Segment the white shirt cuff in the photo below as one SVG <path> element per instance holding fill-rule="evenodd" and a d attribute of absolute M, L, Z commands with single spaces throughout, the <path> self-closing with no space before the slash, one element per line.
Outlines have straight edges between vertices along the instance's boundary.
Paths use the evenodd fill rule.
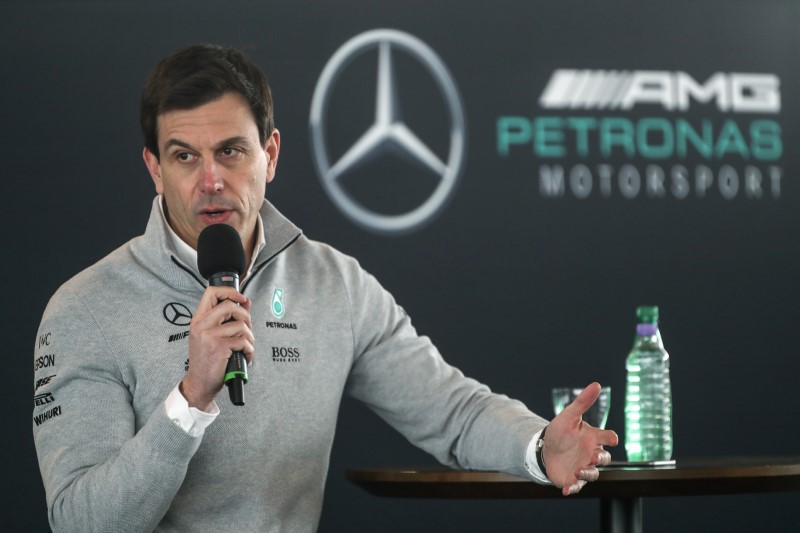
<path fill-rule="evenodd" d="M 190 406 L 180 391 L 178 383 L 174 388 L 165 401 L 165 406 L 168 417 L 179 427 L 192 437 L 201 437 L 204 433 L 205 429 L 215 420 L 220 411 L 216 403 L 212 403 L 211 412 L 205 412 Z"/>
<path fill-rule="evenodd" d="M 536 457 L 536 444 L 543 430 L 541 430 L 534 435 L 528 446 L 526 451 L 525 464 L 526 469 L 531 476 L 536 482 L 541 484 L 552 485 L 552 483 L 543 473 L 538 464 Z"/>

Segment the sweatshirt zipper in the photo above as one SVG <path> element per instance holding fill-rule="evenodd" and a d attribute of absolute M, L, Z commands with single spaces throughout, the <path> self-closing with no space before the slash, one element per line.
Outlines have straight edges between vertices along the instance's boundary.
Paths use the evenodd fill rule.
<path fill-rule="evenodd" d="M 240 287 L 240 292 L 244 293 L 244 290 L 251 280 L 268 264 L 276 257 L 297 241 L 302 234 L 303 233 L 299 233 L 281 249 L 280 249 L 255 268 L 251 274 Z M 197 277 L 193 271 L 178 260 L 174 256 L 170 255 L 171 261 L 180 268 L 185 271 L 197 281 L 204 290 L 207 288 L 207 284 Z"/>
<path fill-rule="evenodd" d="M 240 288 L 240 292 L 244 293 L 244 290 L 251 280 L 268 264 L 276 257 L 297 241 L 302 234 L 303 233 L 299 233 L 283 247 L 277 251 L 254 269 L 250 276 L 244 281 Z"/>

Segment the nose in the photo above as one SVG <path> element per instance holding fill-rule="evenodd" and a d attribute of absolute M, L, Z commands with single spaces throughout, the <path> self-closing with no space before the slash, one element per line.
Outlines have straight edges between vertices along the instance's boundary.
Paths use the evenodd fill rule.
<path fill-rule="evenodd" d="M 202 170 L 202 175 L 200 185 L 201 191 L 206 194 L 213 194 L 219 192 L 223 189 L 223 180 L 218 166 L 213 159 L 205 159 Z"/>

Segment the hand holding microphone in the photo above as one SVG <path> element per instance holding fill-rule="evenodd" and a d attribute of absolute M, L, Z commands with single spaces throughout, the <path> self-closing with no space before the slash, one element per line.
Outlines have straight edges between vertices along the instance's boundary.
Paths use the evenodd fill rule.
<path fill-rule="evenodd" d="M 189 372 L 182 385 L 182 391 L 190 404 L 203 409 L 213 401 L 224 383 L 228 386 L 233 405 L 244 405 L 243 385 L 248 382 L 247 361 L 252 358 L 254 337 L 252 333 L 249 311 L 251 301 L 239 293 L 239 277 L 244 270 L 245 259 L 240 237 L 233 227 L 223 224 L 216 224 L 205 228 L 198 238 L 198 267 L 201 274 L 209 280 L 209 287 L 201 299 L 191 325 L 189 340 L 190 361 Z"/>

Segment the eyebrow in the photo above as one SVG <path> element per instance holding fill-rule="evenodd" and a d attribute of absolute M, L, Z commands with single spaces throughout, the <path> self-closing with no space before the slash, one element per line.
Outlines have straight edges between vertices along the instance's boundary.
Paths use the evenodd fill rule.
<path fill-rule="evenodd" d="M 244 136 L 234 136 L 223 140 L 222 140 L 215 145 L 214 150 L 218 150 L 231 145 L 238 144 L 252 144 L 248 137 Z M 172 138 L 167 140 L 164 147 L 164 151 L 167 151 L 170 147 L 176 146 L 190 150 L 196 150 L 188 143 L 177 138 Z"/>
<path fill-rule="evenodd" d="M 164 146 L 164 151 L 165 151 L 174 146 L 176 146 L 192 150 L 193 148 L 187 143 L 178 139 L 171 139 L 167 140 Z"/>

